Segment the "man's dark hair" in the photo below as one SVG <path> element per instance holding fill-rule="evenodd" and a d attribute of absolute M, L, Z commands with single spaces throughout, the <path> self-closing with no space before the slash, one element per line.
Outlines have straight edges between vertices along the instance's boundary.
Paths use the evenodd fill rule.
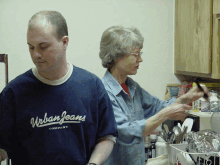
<path fill-rule="evenodd" d="M 47 21 L 51 23 L 55 29 L 55 34 L 58 40 L 61 40 L 63 36 L 68 36 L 68 31 L 67 24 L 65 18 L 61 15 L 62 14 L 56 11 L 41 11 L 33 15 L 29 21 L 28 28 L 29 29 L 33 28 L 34 23 L 36 18 L 39 16 L 43 16 L 45 17 Z"/>

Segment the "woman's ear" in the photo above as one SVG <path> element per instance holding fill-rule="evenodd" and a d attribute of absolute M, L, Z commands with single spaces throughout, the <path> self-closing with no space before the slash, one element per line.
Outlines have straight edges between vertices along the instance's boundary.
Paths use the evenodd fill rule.
<path fill-rule="evenodd" d="M 68 36 L 64 36 L 61 40 L 63 44 L 63 49 L 66 50 L 68 45 L 69 39 L 69 37 Z"/>

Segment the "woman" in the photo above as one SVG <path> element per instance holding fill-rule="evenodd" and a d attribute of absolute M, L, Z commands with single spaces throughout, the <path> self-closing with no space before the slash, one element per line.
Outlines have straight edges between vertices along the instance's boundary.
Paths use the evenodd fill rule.
<path fill-rule="evenodd" d="M 177 99 L 171 99 L 168 101 L 162 101 L 151 95 L 141 87 L 127 75 L 135 75 L 140 64 L 143 60 L 141 58 L 144 38 L 136 28 L 125 28 L 121 26 L 113 26 L 104 31 L 100 44 L 100 51 L 99 55 L 102 61 L 103 68 L 108 68 L 102 80 L 102 81 L 109 95 L 113 108 L 118 130 L 118 137 L 112 153 L 108 159 L 104 164 L 107 165 L 145 165 L 144 137 L 151 134 L 158 126 L 168 119 L 180 120 L 184 120 L 188 114 L 184 112 L 193 108 L 186 104 L 196 100 L 204 95 L 204 93 L 200 92 L 198 88 L 193 88 L 186 94 Z M 204 88 L 204 91 L 209 94 L 207 88 Z"/>

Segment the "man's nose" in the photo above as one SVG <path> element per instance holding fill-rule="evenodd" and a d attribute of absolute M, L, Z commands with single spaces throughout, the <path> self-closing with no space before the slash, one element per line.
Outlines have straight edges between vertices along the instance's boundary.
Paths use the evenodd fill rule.
<path fill-rule="evenodd" d="M 33 54 L 34 58 L 41 58 L 42 56 L 40 51 L 36 49 L 34 49 Z"/>

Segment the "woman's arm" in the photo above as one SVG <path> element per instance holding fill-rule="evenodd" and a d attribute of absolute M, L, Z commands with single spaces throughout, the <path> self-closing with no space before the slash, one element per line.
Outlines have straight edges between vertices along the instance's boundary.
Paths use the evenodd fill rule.
<path fill-rule="evenodd" d="M 145 120 L 145 127 L 143 132 L 143 136 L 145 136 L 149 135 L 161 124 L 165 121 L 169 119 L 180 120 L 184 120 L 188 114 L 184 112 L 187 110 L 190 110 L 191 108 L 191 106 L 183 104 L 173 103 L 175 104 L 170 105 L 163 109 L 153 116 Z"/>
<path fill-rule="evenodd" d="M 194 87 L 188 92 L 177 99 L 176 98 L 175 103 L 168 106 L 159 111 L 158 113 L 151 117 L 146 120 L 145 121 L 145 127 L 143 132 L 143 136 L 150 135 L 153 130 L 155 129 L 161 124 L 168 119 L 180 120 L 184 121 L 184 120 L 188 114 L 184 112 L 192 109 L 192 107 L 188 105 L 186 105 L 198 99 L 204 95 L 204 92 L 202 92 L 197 88 L 199 87 Z M 204 91 L 210 96 L 210 94 L 207 88 L 205 87 L 203 87 Z"/>
<path fill-rule="evenodd" d="M 210 97 L 210 92 L 209 94 L 208 88 L 203 86 L 202 89 L 203 87 L 204 92 L 200 91 L 201 90 L 197 87 L 194 87 L 189 90 L 191 91 L 188 91 L 188 92 L 177 99 L 176 100 L 175 102 L 177 103 L 186 104 L 192 103 L 194 101 L 198 100 L 199 98 L 204 96 L 204 93 L 208 94 L 208 97 Z M 208 98 L 205 99 L 208 101 Z"/>
<path fill-rule="evenodd" d="M 205 91 L 205 93 L 207 93 L 209 97 L 210 95 L 207 88 L 203 87 L 204 91 L 202 92 L 196 87 L 193 88 L 188 92 L 177 99 L 173 99 L 165 101 L 162 101 L 158 99 L 158 98 L 151 95 L 142 88 L 138 86 L 141 91 L 141 98 L 142 106 L 145 110 L 145 118 L 147 118 L 147 120 L 145 120 L 145 127 L 143 132 L 143 136 L 149 135 L 161 124 L 168 119 L 179 120 L 185 121 L 184 120 L 188 114 L 184 112 L 192 109 L 192 107 L 185 104 L 188 104 L 198 99 L 203 96 Z"/>

